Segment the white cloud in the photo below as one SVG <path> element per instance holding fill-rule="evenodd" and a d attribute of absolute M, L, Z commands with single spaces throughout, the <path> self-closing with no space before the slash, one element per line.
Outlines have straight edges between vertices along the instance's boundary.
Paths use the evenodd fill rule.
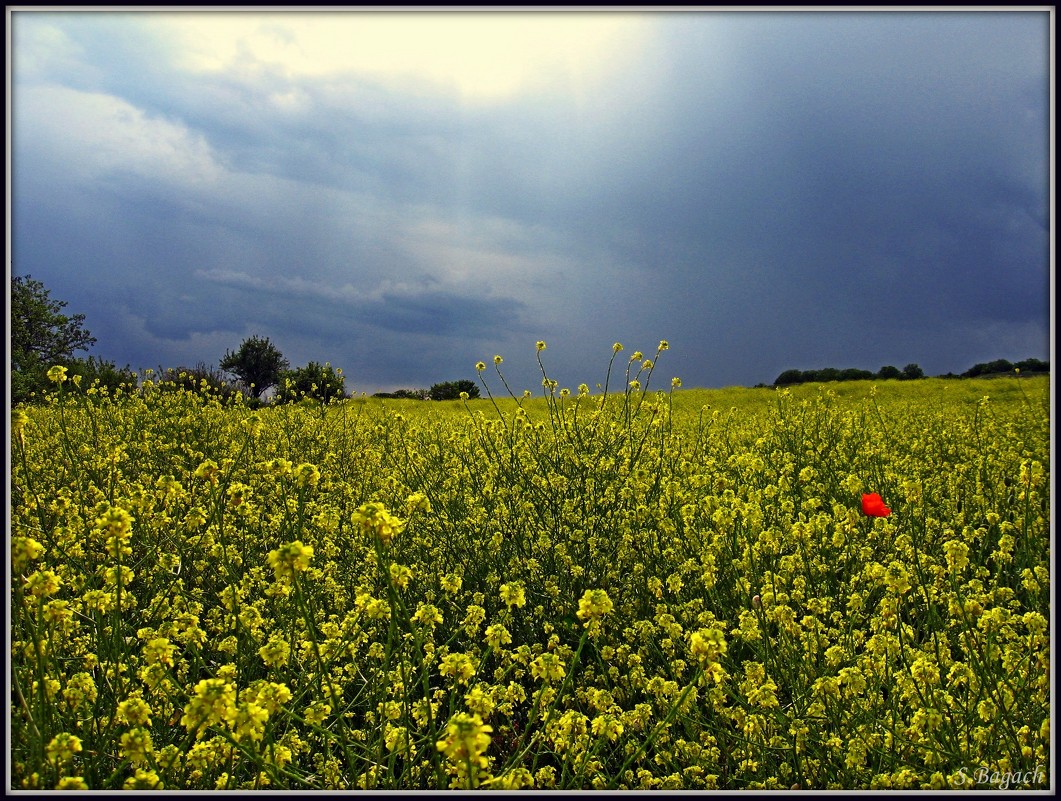
<path fill-rule="evenodd" d="M 48 84 L 19 87 L 15 103 L 16 136 L 20 139 L 21 150 L 44 152 L 66 175 L 85 182 L 116 174 L 129 174 L 168 184 L 189 187 L 216 182 L 224 171 L 204 138 L 177 121 L 151 116 L 122 99 L 101 93 L 89 92 Z"/>

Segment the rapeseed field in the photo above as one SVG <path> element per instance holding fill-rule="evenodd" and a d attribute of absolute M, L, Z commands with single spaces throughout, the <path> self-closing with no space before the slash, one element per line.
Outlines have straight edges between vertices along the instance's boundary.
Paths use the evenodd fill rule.
<path fill-rule="evenodd" d="M 249 408 L 142 376 L 142 386 L 113 394 L 72 384 L 58 367 L 47 403 L 11 412 L 11 780 L 15 789 L 721 789 L 1046 788 L 1050 783 L 1050 401 L 1046 378 L 865 382 L 773 389 L 682 390 L 678 379 L 652 387 L 666 343 L 647 357 L 615 346 L 602 385 L 562 388 L 549 378 L 541 341 L 542 386 L 530 398 L 509 391 L 499 357 L 476 364 L 488 398 L 449 402 L 358 399 Z"/>

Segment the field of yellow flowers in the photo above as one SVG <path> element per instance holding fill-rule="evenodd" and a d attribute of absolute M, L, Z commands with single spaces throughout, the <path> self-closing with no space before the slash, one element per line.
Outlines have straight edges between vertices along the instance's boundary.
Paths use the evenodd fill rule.
<path fill-rule="evenodd" d="M 318 789 L 999 788 L 1050 787 L 1050 384 L 1046 378 L 850 383 L 782 390 L 649 388 L 666 343 L 650 358 L 615 347 L 602 390 L 562 389 L 548 377 L 540 344 L 541 398 L 508 393 L 499 358 L 477 365 L 489 398 L 436 403 L 368 398 L 248 408 L 152 381 L 115 396 L 72 384 L 58 367 L 47 404 L 11 412 L 11 780 L 14 788 Z"/>

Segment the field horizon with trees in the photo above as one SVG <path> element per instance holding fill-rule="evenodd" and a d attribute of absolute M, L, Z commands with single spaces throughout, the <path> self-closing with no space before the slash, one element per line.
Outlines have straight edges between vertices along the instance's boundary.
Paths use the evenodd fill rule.
<path fill-rule="evenodd" d="M 137 388 L 145 378 L 191 389 L 209 388 L 211 392 L 228 398 L 238 391 L 246 396 L 253 407 L 263 402 L 262 396 L 272 389 L 271 402 L 286 403 L 309 399 L 324 402 L 347 396 L 343 371 L 315 361 L 294 369 L 268 337 L 253 335 L 243 340 L 237 349 L 226 351 L 215 368 L 201 361 L 192 366 L 141 368 L 139 372 L 95 356 L 77 357 L 75 352 L 89 350 L 97 341 L 85 327 L 85 315 L 63 313 L 68 302 L 54 299 L 43 283 L 28 276 L 11 276 L 11 395 L 13 404 L 40 402 L 49 387 L 47 372 L 52 366 L 64 366 L 80 387 L 96 384 L 114 392 L 118 387 Z M 756 384 L 754 388 L 774 388 L 801 384 L 870 380 L 917 380 L 926 376 L 919 366 L 913 362 L 900 369 L 886 364 L 876 373 L 858 368 L 805 370 L 791 369 L 781 372 L 772 384 Z M 480 387 L 471 379 L 441 381 L 427 388 L 404 388 L 372 395 L 382 399 L 456 400 L 465 392 L 472 398 L 480 397 Z M 1004 359 L 977 364 L 960 374 L 946 373 L 939 378 L 967 378 L 1018 373 L 1026 375 L 1049 373 L 1050 362 L 1029 358 L 1014 363 Z"/>

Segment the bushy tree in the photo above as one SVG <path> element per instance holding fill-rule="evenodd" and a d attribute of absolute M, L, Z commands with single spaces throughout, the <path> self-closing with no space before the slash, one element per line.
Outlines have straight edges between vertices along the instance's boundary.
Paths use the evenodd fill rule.
<path fill-rule="evenodd" d="M 1019 370 L 1023 373 L 1049 373 L 1050 369 L 1049 362 L 1033 358 L 1029 358 L 1020 361 L 1014 364 L 1014 368 Z"/>
<path fill-rule="evenodd" d="M 898 368 L 891 365 L 882 366 L 876 377 L 882 380 L 899 379 L 902 375 L 901 371 Z"/>
<path fill-rule="evenodd" d="M 781 386 L 801 383 L 803 380 L 803 373 L 797 369 L 790 369 L 783 372 L 775 379 L 774 384 L 776 386 Z"/>
<path fill-rule="evenodd" d="M 433 385 L 429 391 L 429 396 L 431 400 L 452 400 L 459 399 L 462 392 L 466 392 L 470 398 L 476 398 L 480 397 L 480 392 L 477 384 L 473 380 L 464 379 L 456 381 L 443 382 Z"/>
<path fill-rule="evenodd" d="M 1000 373 L 1009 373 L 1013 371 L 1014 365 L 1006 359 L 1000 359 L 984 363 L 978 363 L 964 373 L 962 377 L 976 377 L 982 375 L 988 375 Z"/>
<path fill-rule="evenodd" d="M 912 380 L 919 379 L 924 377 L 924 372 L 917 363 L 910 363 L 904 367 L 901 378 L 904 380 Z"/>
<path fill-rule="evenodd" d="M 373 397 L 389 399 L 402 399 L 425 400 L 429 398 L 430 392 L 428 389 L 400 389 L 393 392 L 378 392 L 373 394 Z"/>
<path fill-rule="evenodd" d="M 158 373 L 160 389 L 174 391 L 183 389 L 189 392 L 200 393 L 210 393 L 221 398 L 228 399 L 239 393 L 237 389 L 225 381 L 224 376 L 220 370 L 209 367 L 203 362 L 198 362 L 195 367 L 173 367 L 164 369 L 160 368 Z"/>
<path fill-rule="evenodd" d="M 279 350 L 266 338 L 252 336 L 244 341 L 236 352 L 227 351 L 220 363 L 220 369 L 236 376 L 253 398 L 258 399 L 265 390 L 279 383 L 282 372 L 288 368 L 288 363 Z"/>
<path fill-rule="evenodd" d="M 136 388 L 138 384 L 138 377 L 135 371 L 128 365 L 119 369 L 115 363 L 89 356 L 85 359 L 73 359 L 69 364 L 69 372 L 68 376 L 72 381 L 76 375 L 81 377 L 77 385 L 83 392 L 94 385 L 102 389 L 106 389 L 110 395 L 120 388 L 131 390 Z"/>
<path fill-rule="evenodd" d="M 282 372 L 275 397 L 277 402 L 290 402 L 306 398 L 315 399 L 325 403 L 344 396 L 344 376 L 336 372 L 329 363 L 321 364 L 311 361 L 306 366 Z"/>
<path fill-rule="evenodd" d="M 84 327 L 84 314 L 65 315 L 62 310 L 68 305 L 65 301 L 53 299 L 44 284 L 27 276 L 13 276 L 11 280 L 11 383 L 12 401 L 16 403 L 28 400 L 33 393 L 45 390 L 48 385 L 46 372 L 53 365 L 71 366 L 75 351 L 89 349 L 96 341 Z"/>

